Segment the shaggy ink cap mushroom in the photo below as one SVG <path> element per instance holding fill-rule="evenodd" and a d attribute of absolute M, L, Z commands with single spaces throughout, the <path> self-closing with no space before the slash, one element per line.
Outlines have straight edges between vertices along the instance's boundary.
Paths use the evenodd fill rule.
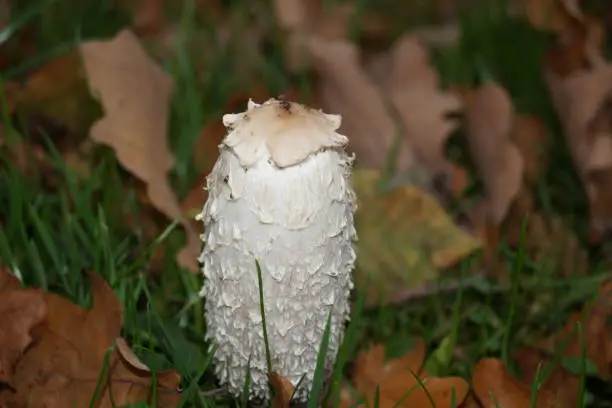
<path fill-rule="evenodd" d="M 340 116 L 327 114 L 293 102 L 271 99 L 260 105 L 249 100 L 247 112 L 224 115 L 223 121 L 229 132 L 220 147 L 220 155 L 207 181 L 209 195 L 199 219 L 203 220 L 205 232 L 202 237 L 205 243 L 200 259 L 205 280 L 203 289 L 207 326 L 206 339 L 218 347 L 213 358 L 217 377 L 235 395 L 239 395 L 243 388 L 248 367 L 251 378 L 250 398 L 269 398 L 266 357 L 260 308 L 258 277 L 255 263 L 258 259 L 261 268 L 267 331 L 273 370 L 296 385 L 302 379 L 295 398 L 302 401 L 307 399 L 316 365 L 318 350 L 328 317 L 331 313 L 330 339 L 324 366 L 330 370 L 333 366 L 349 315 L 349 298 L 356 255 L 354 248 L 356 233 L 354 226 L 355 196 L 349 180 L 353 159 L 343 151 L 349 140 L 337 132 L 341 122 Z"/>

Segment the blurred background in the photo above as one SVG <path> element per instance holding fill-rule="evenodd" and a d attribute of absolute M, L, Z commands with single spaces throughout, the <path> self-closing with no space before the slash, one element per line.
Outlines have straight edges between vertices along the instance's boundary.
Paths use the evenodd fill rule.
<path fill-rule="evenodd" d="M 479 360 L 488 356 L 502 359 L 511 372 L 531 386 L 539 362 L 559 362 L 571 375 L 548 385 L 556 393 L 572 389 L 566 406 L 609 407 L 612 369 L 612 330 L 605 320 L 592 321 L 583 308 L 597 297 L 610 298 L 612 203 L 612 68 L 609 64 L 612 2 L 605 0 L 302 0 L 249 1 L 163 0 L 0 0 L 0 77 L 2 81 L 0 131 L 0 260 L 26 283 L 56 292 L 83 306 L 92 302 L 84 271 L 95 270 L 107 280 L 125 309 L 124 336 L 134 345 L 134 351 L 152 367 L 177 369 L 187 384 L 195 384 L 186 398 L 193 406 L 234 403 L 197 392 L 216 387 L 204 342 L 205 317 L 198 293 L 202 283 L 197 262 L 202 224 L 193 221 L 206 199 L 205 180 L 213 165 L 225 133 L 221 115 L 245 110 L 249 98 L 259 103 L 276 96 L 342 115 L 341 132 L 350 138 L 349 150 L 356 154 L 355 186 L 360 200 L 355 303 L 363 318 L 355 319 L 340 376 L 354 379 L 354 357 L 362 345 L 380 341 L 393 356 L 401 356 L 416 337 L 423 338 L 429 352 L 425 365 L 429 374 L 471 377 Z M 585 337 L 557 360 L 556 334 L 568 333 L 582 312 Z M 567 357 L 588 359 L 588 382 L 575 374 L 585 368 Z M 491 406 L 476 394 L 468 406 Z M 602 306 L 606 319 L 612 309 Z"/>

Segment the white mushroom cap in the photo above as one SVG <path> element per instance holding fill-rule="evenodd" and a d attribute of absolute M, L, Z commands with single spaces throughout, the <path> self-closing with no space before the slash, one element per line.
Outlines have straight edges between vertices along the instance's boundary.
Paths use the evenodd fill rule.
<path fill-rule="evenodd" d="M 337 115 L 327 114 L 296 103 L 274 99 L 270 99 L 261 105 L 249 100 L 247 112 L 223 115 L 223 123 L 228 128 L 229 133 L 223 143 L 234 150 L 244 167 L 249 167 L 262 158 L 269 158 L 280 168 L 291 166 L 299 163 L 312 154 L 326 148 L 343 147 L 348 143 L 348 138 L 335 132 L 341 125 L 341 117 Z"/>

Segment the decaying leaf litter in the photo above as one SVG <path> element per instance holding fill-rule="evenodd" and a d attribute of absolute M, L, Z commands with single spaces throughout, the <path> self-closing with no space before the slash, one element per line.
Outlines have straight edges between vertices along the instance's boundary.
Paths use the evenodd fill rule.
<path fill-rule="evenodd" d="M 343 115 L 342 129 L 358 159 L 353 181 L 359 198 L 357 296 L 365 296 L 366 312 L 356 319 L 348 367 L 329 393 L 347 406 L 355 403 L 406 406 L 580 406 L 579 400 L 595 406 L 606 398 L 591 389 L 584 377 L 609 382 L 612 361 L 608 273 L 608 100 L 610 78 L 605 55 L 605 22 L 579 2 L 530 0 L 521 8 L 511 4 L 503 19 L 489 23 L 502 25 L 509 20 L 525 21 L 535 38 L 544 32 L 549 43 L 541 59 L 541 82 L 548 91 L 553 120 L 540 110 L 526 111 L 517 88 L 487 71 L 486 61 L 471 62 L 476 81 L 449 82 L 439 55 L 462 49 L 462 28 L 449 41 L 432 41 L 432 32 L 446 33 L 447 25 L 420 25 L 394 34 L 388 10 L 362 10 L 353 4 L 320 5 L 315 2 L 275 2 L 269 10 L 252 10 L 257 39 L 240 62 L 240 77 L 223 85 L 227 97 L 201 104 L 210 112 L 199 117 L 201 132 L 183 133 L 176 112 L 200 101 L 185 98 L 184 53 L 206 43 L 206 51 L 191 60 L 196 76 L 206 82 L 207 72 L 221 72 L 228 54 L 238 52 L 247 28 L 218 39 L 199 38 L 204 30 L 192 32 L 188 47 L 180 48 L 181 28 L 172 21 L 172 8 L 158 1 L 124 2 L 121 10 L 133 10 L 132 27 L 122 25 L 111 35 L 83 41 L 73 50 L 24 72 L 26 80 L 5 82 L 5 109 L 1 137 L 6 198 L 2 203 L 2 277 L 0 308 L 3 312 L 0 363 L 0 406 L 54 406 L 120 403 L 142 401 L 175 407 L 183 394 L 189 403 L 219 394 L 193 391 L 215 389 L 214 378 L 206 368 L 184 393 L 178 371 L 149 370 L 126 344 L 145 344 L 150 352 L 178 368 L 177 341 L 193 345 L 204 356 L 202 311 L 197 306 L 196 262 L 198 225 L 190 222 L 207 197 L 202 182 L 212 165 L 225 132 L 219 115 L 242 110 L 249 98 L 259 102 L 280 95 Z M 118 196 L 133 197 L 141 214 L 116 200 L 112 209 L 88 203 L 92 211 L 106 213 L 111 234 L 133 233 L 138 252 L 109 260 L 106 267 L 85 275 L 84 269 L 55 271 L 64 256 L 50 253 L 49 231 L 39 229 L 43 218 L 15 209 L 14 180 L 38 186 L 48 198 L 67 190 L 66 171 L 74 175 L 71 182 L 89 189 L 105 189 L 94 181 L 101 161 L 115 159 Z M 24 46 L 1 49 L 3 66 L 20 63 L 37 54 L 28 24 L 8 39 Z M 278 41 L 279 65 L 289 79 L 273 84 L 255 49 L 264 52 L 266 37 Z M 194 9 L 228 32 L 245 21 L 219 4 L 197 4 Z M 77 276 L 81 289 L 91 285 L 93 297 L 89 313 L 53 291 L 79 298 L 67 285 L 66 274 Z M 549 190 L 560 191 L 554 197 L 579 196 L 584 203 L 579 214 L 556 213 Z M 293 391 L 283 378 L 271 373 L 275 407 L 287 406 Z M 580 184 L 545 185 L 549 173 L 566 173 L 571 168 Z M 191 162 L 191 177 L 178 183 L 172 171 L 178 160 Z M 149 287 L 138 305 L 126 293 L 138 279 Z M 173 220 L 179 223 L 169 242 L 148 248 Z M 176 322 L 151 337 L 151 320 Z M 41 261 L 49 259 L 50 282 L 40 280 Z M 68 207 L 83 202 L 74 188 L 66 195 Z M 561 162 L 550 152 L 563 148 L 572 162 Z M 97 273 L 114 287 L 125 307 L 111 294 Z M 89 339 L 86 346 L 69 342 L 74 337 Z M 309 78 L 309 93 L 295 77 Z M 34 226 L 24 231 L 16 223 L 21 219 Z M 26 390 L 39 396 L 25 405 Z M 221 92 L 214 84 L 209 78 L 208 91 Z M 551 311 L 544 330 L 536 328 Z M 104 308 L 96 307 L 96 296 L 102 296 Z M 86 241 L 82 225 L 75 236 Z M 177 148 L 178 137 L 191 149 Z M 388 355 L 400 343 L 401 354 Z M 491 306 L 491 299 L 511 306 Z M 21 287 L 20 276 L 33 289 Z"/>

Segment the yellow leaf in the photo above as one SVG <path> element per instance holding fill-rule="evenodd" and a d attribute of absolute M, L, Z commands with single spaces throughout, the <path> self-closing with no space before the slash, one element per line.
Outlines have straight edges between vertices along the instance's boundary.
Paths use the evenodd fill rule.
<path fill-rule="evenodd" d="M 481 246 L 481 241 L 458 228 L 433 197 L 416 187 L 408 185 L 403 185 L 387 193 L 378 193 L 380 175 L 376 171 L 356 169 L 353 176 L 353 183 L 357 194 L 359 206 L 356 215 L 356 223 L 358 235 L 357 285 L 363 285 L 367 282 L 368 291 L 366 295 L 370 304 L 379 301 L 386 304 L 401 295 L 402 291 L 437 278 L 440 269 L 451 266 Z"/>

